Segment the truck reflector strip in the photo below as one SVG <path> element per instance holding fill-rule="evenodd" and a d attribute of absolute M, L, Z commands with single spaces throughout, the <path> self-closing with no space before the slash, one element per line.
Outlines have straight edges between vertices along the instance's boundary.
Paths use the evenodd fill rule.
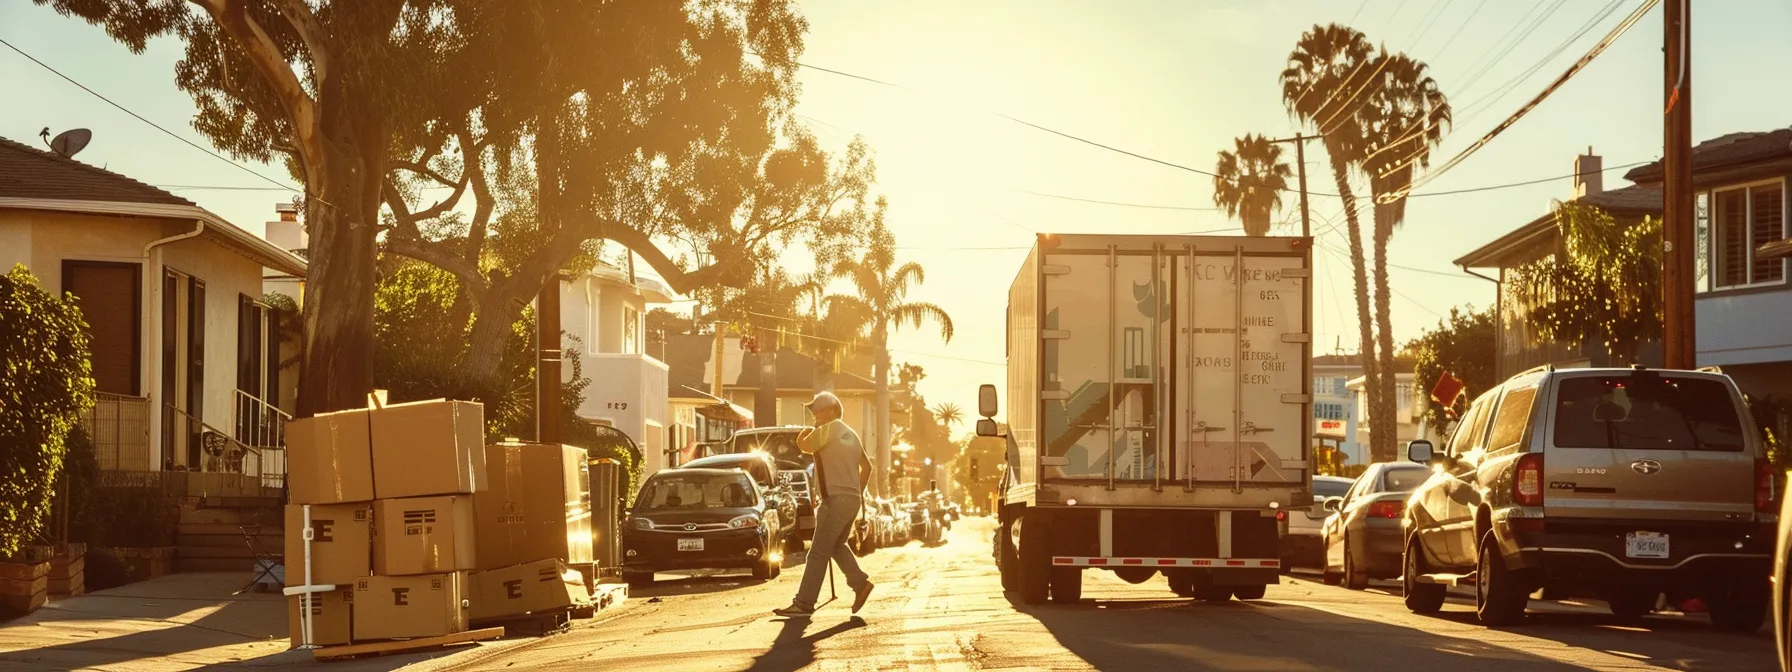
<path fill-rule="evenodd" d="M 1179 567 L 1275 568 L 1280 568 L 1280 559 L 1245 559 L 1110 557 L 1053 556 L 1052 565 L 1081 567 L 1130 566 Z"/>

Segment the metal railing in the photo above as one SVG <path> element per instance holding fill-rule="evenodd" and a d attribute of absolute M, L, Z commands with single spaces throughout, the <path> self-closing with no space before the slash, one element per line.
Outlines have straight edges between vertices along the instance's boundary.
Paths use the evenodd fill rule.
<path fill-rule="evenodd" d="M 107 393 L 95 393 L 95 405 L 82 416 L 82 426 L 91 439 L 100 469 L 108 471 L 152 471 L 150 432 L 150 402 L 147 398 Z"/>
<path fill-rule="evenodd" d="M 164 454 L 166 469 L 207 475 L 188 478 L 226 489 L 258 490 L 262 488 L 278 489 L 283 486 L 285 478 L 285 451 L 283 446 L 255 446 L 238 438 L 237 434 L 219 428 L 191 415 L 187 411 L 165 404 L 166 418 Z"/>
<path fill-rule="evenodd" d="M 287 470 L 286 458 L 285 427 L 292 417 L 266 401 L 241 390 L 236 390 L 234 409 L 238 442 L 254 449 L 247 460 L 245 473 L 261 475 L 265 487 L 282 488 Z"/>

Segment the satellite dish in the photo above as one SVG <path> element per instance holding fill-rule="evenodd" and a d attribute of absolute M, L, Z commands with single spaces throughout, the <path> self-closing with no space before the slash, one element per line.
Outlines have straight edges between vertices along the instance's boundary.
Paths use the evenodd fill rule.
<path fill-rule="evenodd" d="M 92 138 L 92 131 L 82 128 L 69 130 L 57 135 L 50 143 L 52 151 L 65 158 L 71 158 L 88 144 Z"/>

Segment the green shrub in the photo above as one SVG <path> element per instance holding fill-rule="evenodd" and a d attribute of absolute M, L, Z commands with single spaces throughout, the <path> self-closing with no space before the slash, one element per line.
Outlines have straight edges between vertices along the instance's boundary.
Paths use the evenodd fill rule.
<path fill-rule="evenodd" d="M 22 264 L 0 278 L 0 382 L 0 557 L 17 553 L 22 546 L 32 543 L 49 518 L 55 485 L 63 465 L 67 437 L 93 403 L 94 382 L 91 374 L 86 324 L 74 299 L 60 299 L 44 291 Z"/>

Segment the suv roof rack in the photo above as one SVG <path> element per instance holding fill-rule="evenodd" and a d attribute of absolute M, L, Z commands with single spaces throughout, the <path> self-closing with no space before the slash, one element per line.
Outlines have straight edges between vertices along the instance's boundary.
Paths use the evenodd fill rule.
<path fill-rule="evenodd" d="M 1517 374 L 1517 376 L 1527 375 L 1538 372 L 1555 372 L 1556 366 L 1552 363 L 1537 366 Z"/>
<path fill-rule="evenodd" d="M 1721 366 L 1712 365 L 1712 366 L 1701 367 L 1696 369 L 1697 372 L 1716 374 L 1722 375 L 1723 373 Z"/>

